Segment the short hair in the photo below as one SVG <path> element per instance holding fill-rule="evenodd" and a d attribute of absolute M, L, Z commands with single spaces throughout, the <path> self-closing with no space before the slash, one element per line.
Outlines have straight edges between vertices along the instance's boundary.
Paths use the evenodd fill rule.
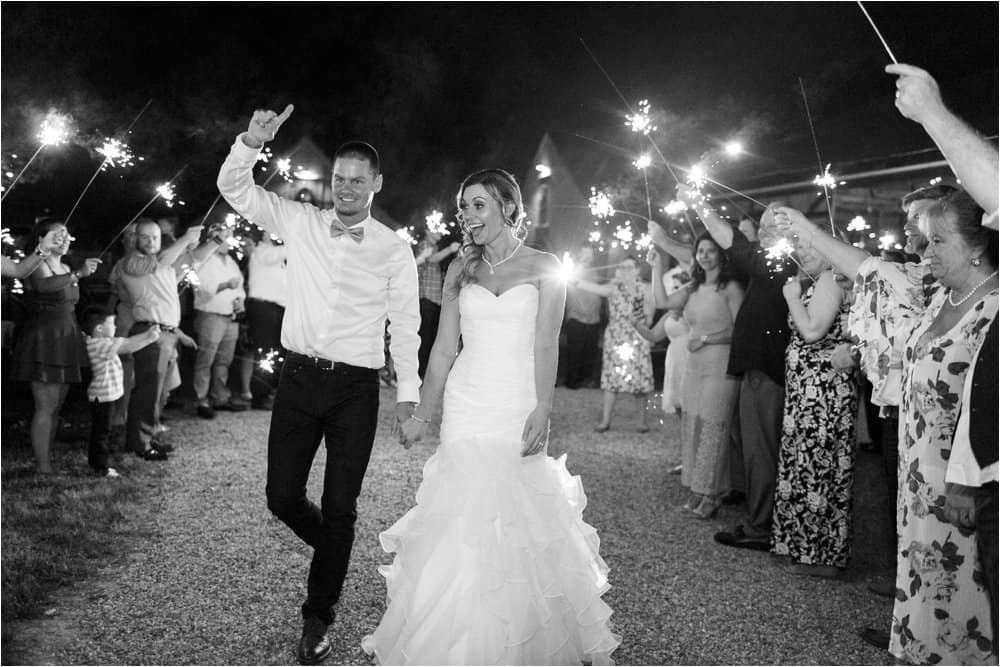
<path fill-rule="evenodd" d="M 106 308 L 101 306 L 89 306 L 84 312 L 81 318 L 81 328 L 88 336 L 92 336 L 97 326 L 101 325 L 110 317 L 114 316 L 114 313 L 110 311 Z"/>
<path fill-rule="evenodd" d="M 921 187 L 903 196 L 900 204 L 905 211 L 914 201 L 923 200 L 932 200 L 939 201 L 952 194 L 958 191 L 958 188 L 948 185 L 941 184 L 932 186 Z"/>
<path fill-rule="evenodd" d="M 982 250 L 984 258 L 988 261 L 991 268 L 996 269 L 998 265 L 998 233 L 982 225 L 983 210 L 965 190 L 956 190 L 938 201 L 926 212 L 932 218 L 938 217 L 945 218 L 950 212 L 954 217 L 955 229 L 970 248 Z"/>
<path fill-rule="evenodd" d="M 380 158 L 376 149 L 370 144 L 366 142 L 358 140 L 352 140 L 341 145 L 334 154 L 334 160 L 341 158 L 354 158 L 368 161 L 376 175 L 381 174 Z"/>

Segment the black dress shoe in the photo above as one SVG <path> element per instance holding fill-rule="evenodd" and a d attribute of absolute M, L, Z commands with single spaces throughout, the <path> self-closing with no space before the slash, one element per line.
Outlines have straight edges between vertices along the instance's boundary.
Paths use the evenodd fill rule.
<path fill-rule="evenodd" d="M 164 440 L 154 439 L 152 443 L 153 449 L 166 453 L 172 453 L 175 448 L 172 444 Z"/>
<path fill-rule="evenodd" d="M 890 598 L 895 597 L 896 591 L 895 581 L 892 579 L 884 578 L 882 579 L 878 579 L 869 583 L 868 588 L 869 591 L 877 595 Z"/>
<path fill-rule="evenodd" d="M 216 404 L 212 407 L 217 411 L 225 411 L 240 412 L 249 410 L 250 406 L 246 403 L 238 402 L 232 399 L 231 399 L 225 403 L 220 404 Z"/>
<path fill-rule="evenodd" d="M 211 419 L 215 417 L 215 410 L 211 407 L 209 405 L 199 404 L 196 409 L 196 412 L 199 417 L 206 419 Z"/>
<path fill-rule="evenodd" d="M 320 663 L 328 657 L 332 650 L 332 646 L 326 635 L 328 625 L 316 617 L 306 617 L 303 622 L 302 636 L 298 646 L 297 657 L 300 664 L 305 665 L 315 665 Z"/>
<path fill-rule="evenodd" d="M 890 639 L 889 633 L 873 628 L 863 628 L 858 630 L 859 636 L 867 643 L 875 647 L 885 651 L 889 651 Z"/>
<path fill-rule="evenodd" d="M 732 531 L 727 531 L 719 532 L 714 535 L 714 540 L 718 543 L 728 546 L 763 551 L 769 551 L 771 546 L 769 536 L 756 537 L 747 535 L 744 531 L 742 526 L 738 526 Z"/>
<path fill-rule="evenodd" d="M 148 461 L 164 461 L 168 460 L 168 456 L 166 452 L 154 448 L 150 448 L 136 453 L 138 457 Z"/>

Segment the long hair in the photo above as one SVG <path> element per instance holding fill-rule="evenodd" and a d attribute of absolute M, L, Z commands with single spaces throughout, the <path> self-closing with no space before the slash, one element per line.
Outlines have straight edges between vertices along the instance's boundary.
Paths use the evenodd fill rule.
<path fill-rule="evenodd" d="M 692 267 L 691 272 L 692 278 L 692 282 L 695 288 L 705 283 L 706 279 L 706 274 L 704 270 L 697 261 L 696 257 L 698 248 L 701 243 L 706 241 L 711 243 L 718 249 L 720 256 L 719 276 L 716 289 L 723 289 L 732 278 L 730 270 L 728 253 L 721 247 L 709 233 L 704 233 L 696 239 L 692 249 Z"/>
<path fill-rule="evenodd" d="M 486 169 L 471 174 L 464 179 L 458 191 L 456 200 L 460 211 L 462 198 L 466 188 L 472 185 L 481 185 L 499 205 L 506 224 L 511 230 L 515 237 L 523 240 L 526 235 L 524 220 L 525 215 L 520 188 L 514 176 L 503 169 Z M 475 273 L 483 260 L 484 247 L 474 243 L 471 235 L 463 225 L 463 236 L 460 256 L 462 268 L 457 288 L 476 281 Z M 505 207 L 514 206 L 509 216 L 504 211 Z"/>

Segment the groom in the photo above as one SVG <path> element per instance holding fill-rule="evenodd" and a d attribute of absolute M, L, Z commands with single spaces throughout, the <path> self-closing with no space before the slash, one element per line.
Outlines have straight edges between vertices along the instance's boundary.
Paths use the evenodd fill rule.
<path fill-rule="evenodd" d="M 356 503 L 372 449 L 378 419 L 379 399 L 378 369 L 385 365 L 383 337 L 387 318 L 390 323 L 391 353 L 398 376 L 395 426 L 409 418 L 420 395 L 417 362 L 419 318 L 417 269 L 408 244 L 369 214 L 373 197 L 383 187 L 378 154 L 367 142 L 347 142 L 335 152 L 332 178 L 333 210 L 284 199 L 254 184 L 252 169 L 265 142 L 270 141 L 294 109 L 291 104 L 279 115 L 271 111 L 255 111 L 247 131 L 237 138 L 217 177 L 220 192 L 238 213 L 285 240 L 288 250 L 288 298 L 280 342 L 288 351 L 275 397 L 268 440 L 267 507 L 314 550 L 308 578 L 308 595 L 302 607 L 303 630 L 297 653 L 300 664 L 318 664 L 333 650 L 326 635 L 346 575 L 354 534 Z M 327 454 L 321 507 L 306 498 L 306 482 L 320 441 L 325 439 Z"/>

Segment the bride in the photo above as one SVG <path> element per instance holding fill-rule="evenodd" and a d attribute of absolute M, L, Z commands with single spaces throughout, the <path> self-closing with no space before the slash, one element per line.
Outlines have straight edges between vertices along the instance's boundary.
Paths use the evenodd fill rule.
<path fill-rule="evenodd" d="M 401 438 L 406 446 L 422 438 L 444 395 L 439 447 L 425 464 L 415 506 L 379 537 L 385 551 L 396 554 L 392 565 L 379 567 L 387 586 L 387 610 L 375 631 L 363 639 L 362 648 L 383 664 L 489 665 L 494 664 L 610 664 L 610 655 L 621 642 L 609 627 L 610 607 L 600 599 L 609 586 L 596 531 L 581 519 L 586 500 L 580 480 L 567 472 L 564 455 L 557 460 L 547 456 L 548 431 L 558 357 L 558 337 L 564 310 L 565 288 L 559 277 L 560 262 L 552 255 L 523 246 L 521 193 L 513 176 L 499 168 L 472 173 L 462 184 L 457 197 L 465 238 L 462 256 L 448 267 L 440 322 L 416 412 L 403 426 Z"/>

